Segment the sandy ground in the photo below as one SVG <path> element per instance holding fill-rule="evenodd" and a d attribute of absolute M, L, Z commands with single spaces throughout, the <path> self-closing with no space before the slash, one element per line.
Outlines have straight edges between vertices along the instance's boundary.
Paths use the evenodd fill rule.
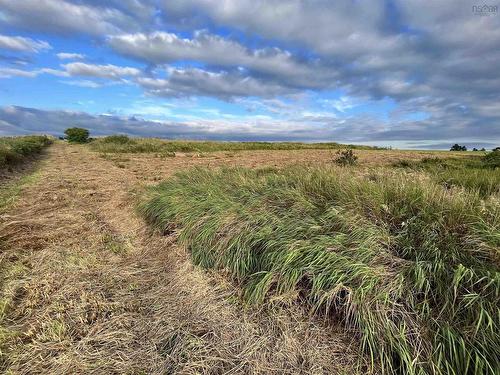
<path fill-rule="evenodd" d="M 236 289 L 222 276 L 193 267 L 185 251 L 175 245 L 175 235 L 168 237 L 149 232 L 142 220 L 134 211 L 134 202 L 144 185 L 154 183 L 178 170 L 194 165 L 244 164 L 249 166 L 280 165 L 299 161 L 322 162 L 332 151 L 225 153 L 201 155 L 182 155 L 172 158 L 162 158 L 149 155 L 118 155 L 106 156 L 91 152 L 86 147 L 55 143 L 41 162 L 34 182 L 25 187 L 14 205 L 0 216 L 1 292 L 0 369 L 12 374 L 246 374 L 351 373 L 356 359 L 353 341 L 334 324 L 311 320 L 298 307 L 288 306 L 282 301 L 274 301 L 260 309 L 243 305 Z M 374 161 L 363 153 L 360 160 Z"/>

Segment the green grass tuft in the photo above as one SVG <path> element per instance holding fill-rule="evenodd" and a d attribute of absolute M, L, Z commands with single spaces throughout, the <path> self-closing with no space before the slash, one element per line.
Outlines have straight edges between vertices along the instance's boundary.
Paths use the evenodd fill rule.
<path fill-rule="evenodd" d="M 245 297 L 250 303 L 260 303 L 273 297 L 304 302 L 318 315 L 339 319 L 359 338 L 360 349 L 387 373 L 422 374 L 499 374 L 500 340 L 499 334 L 500 276 L 499 270 L 500 212 L 498 201 L 493 199 L 486 204 L 477 192 L 453 192 L 432 181 L 419 182 L 403 173 L 373 178 L 357 176 L 347 169 L 291 167 L 280 171 L 272 168 L 257 170 L 238 168 L 211 170 L 199 168 L 181 173 L 153 188 L 140 206 L 140 211 L 155 228 L 166 233 L 178 228 L 180 232 L 179 241 L 189 248 L 194 263 L 204 267 L 224 270 L 241 286 Z"/>

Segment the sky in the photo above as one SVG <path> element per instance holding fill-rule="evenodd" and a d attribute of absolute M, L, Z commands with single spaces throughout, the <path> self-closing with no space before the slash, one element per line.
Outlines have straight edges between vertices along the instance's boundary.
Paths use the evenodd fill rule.
<path fill-rule="evenodd" d="M 342 0 L 183 0 L 0 0 L 0 136 L 39 133 L 61 135 L 66 127 L 77 126 L 88 128 L 94 136 L 120 133 L 144 137 L 246 141 L 271 141 L 338 142 L 421 149 L 446 149 L 456 142 L 472 147 L 500 147 L 500 3 L 457 0 L 418 1 Z"/>

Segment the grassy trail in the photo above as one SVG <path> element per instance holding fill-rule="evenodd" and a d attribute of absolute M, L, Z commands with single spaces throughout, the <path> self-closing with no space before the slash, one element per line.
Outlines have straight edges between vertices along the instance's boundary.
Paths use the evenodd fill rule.
<path fill-rule="evenodd" d="M 134 194 L 146 178 L 147 169 L 118 166 L 83 147 L 57 143 L 48 150 L 48 157 L 38 173 L 37 180 L 24 188 L 19 197 L 0 217 L 0 371 L 13 374 L 169 374 L 230 373 L 239 374 L 351 373 L 356 358 L 345 337 L 333 329 L 325 330 L 321 325 L 303 318 L 302 312 L 276 307 L 275 311 L 258 311 L 241 306 L 232 287 L 218 276 L 193 267 L 184 251 L 176 246 L 174 236 L 152 235 L 134 211 Z M 171 172 L 167 158 L 163 165 L 168 176 Z M 187 167 L 176 161 L 176 168 Z"/>

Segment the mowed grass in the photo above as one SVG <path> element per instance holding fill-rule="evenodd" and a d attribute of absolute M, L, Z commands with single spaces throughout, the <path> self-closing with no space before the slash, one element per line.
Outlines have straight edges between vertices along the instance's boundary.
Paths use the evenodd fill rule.
<path fill-rule="evenodd" d="M 344 145 L 337 143 L 308 143 L 286 142 L 226 142 L 204 141 L 166 140 L 147 138 L 131 138 L 121 135 L 115 135 L 92 140 L 90 147 L 95 151 L 105 153 L 157 153 L 190 152 L 240 151 L 251 150 L 287 150 L 310 149 L 338 149 L 347 147 L 355 149 L 375 149 L 374 147 L 353 145 Z"/>
<path fill-rule="evenodd" d="M 497 193 L 484 200 L 478 190 L 449 189 L 423 176 L 419 178 L 397 170 L 391 173 L 356 174 L 353 168 L 309 168 L 296 166 L 280 170 L 271 168 L 254 170 L 242 168 L 218 169 L 214 170 L 199 168 L 180 173 L 150 190 L 139 209 L 150 224 L 163 233 L 179 230 L 179 241 L 188 248 L 195 263 L 203 267 L 223 270 L 240 286 L 247 302 L 259 304 L 270 300 L 282 303 L 302 303 L 323 318 L 341 321 L 358 339 L 360 352 L 369 357 L 374 367 L 386 373 L 417 374 L 498 374 L 500 353 L 499 319 L 500 315 L 500 207 Z"/>
<path fill-rule="evenodd" d="M 0 137 L 0 170 L 11 166 L 21 162 L 34 155 L 38 154 L 46 147 L 52 143 L 52 140 L 46 136 L 21 136 L 19 137 Z"/>

